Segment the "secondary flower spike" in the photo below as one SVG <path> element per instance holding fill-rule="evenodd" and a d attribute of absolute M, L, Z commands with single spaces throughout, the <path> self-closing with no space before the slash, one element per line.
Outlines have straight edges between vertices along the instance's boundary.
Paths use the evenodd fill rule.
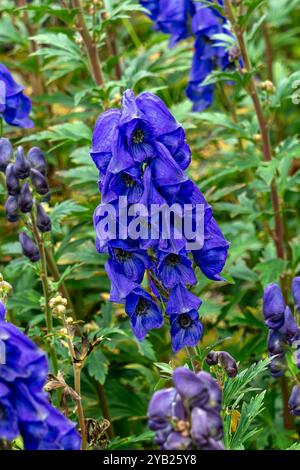
<path fill-rule="evenodd" d="M 201 372 L 195 373 L 184 367 L 179 367 L 173 371 L 173 377 L 174 387 L 160 390 L 155 392 L 149 404 L 148 410 L 149 426 L 151 430 L 155 431 L 155 443 L 159 445 L 162 450 L 190 450 L 194 449 L 209 450 L 225 450 L 222 443 L 223 433 L 223 425 L 221 415 L 221 390 L 219 386 L 212 376 L 205 372 Z"/>
<path fill-rule="evenodd" d="M 46 394 L 43 390 L 48 374 L 48 366 L 45 354 L 15 326 L 5 320 L 5 305 L 0 300 L 0 337 L 1 347 L 0 383 L 0 439 L 11 441 L 21 435 L 23 439 L 25 450 L 80 450 L 80 437 L 73 422 L 69 420 L 59 411 L 51 405 Z"/>
<path fill-rule="evenodd" d="M 240 59 L 240 53 L 235 40 L 229 29 L 229 24 L 222 12 L 224 5 L 223 0 L 209 0 L 205 2 L 189 0 L 140 0 L 141 5 L 149 11 L 148 16 L 155 24 L 153 29 L 170 35 L 169 47 L 173 47 L 176 43 L 190 36 L 195 37 L 194 48 L 194 54 L 191 66 L 190 79 L 186 92 L 187 96 L 193 103 L 193 111 L 202 111 L 212 105 L 214 98 L 214 84 L 204 84 L 206 78 L 215 70 L 226 70 L 235 69 Z M 220 44 L 220 39 L 216 39 L 215 35 L 222 35 L 227 46 Z"/>
<path fill-rule="evenodd" d="M 203 330 L 198 311 L 202 302 L 190 290 L 197 282 L 192 259 L 204 275 L 213 280 L 222 280 L 220 274 L 226 261 L 229 246 L 212 215 L 212 210 L 199 189 L 185 172 L 191 158 L 191 151 L 185 139 L 185 132 L 160 98 L 148 92 L 135 96 L 131 89 L 123 94 L 121 109 L 109 109 L 99 116 L 93 134 L 91 156 L 99 172 L 99 188 L 102 195 L 102 203 L 95 209 L 94 218 L 97 250 L 110 256 L 105 265 L 111 284 L 110 301 L 123 304 L 134 333 L 140 341 L 153 329 L 160 328 L 164 322 L 163 311 L 169 323 L 173 351 L 177 352 L 185 346 L 196 346 L 201 338 Z M 180 228 L 188 222 L 194 229 L 189 232 L 180 232 Z M 146 274 L 149 283 L 148 293 L 142 287 Z M 165 216 L 168 210 L 175 207 L 174 217 Z M 134 211 L 138 205 L 139 212 Z"/>
<path fill-rule="evenodd" d="M 0 118 L 2 117 L 8 125 L 24 128 L 28 128 L 33 127 L 34 123 L 30 120 L 29 116 L 31 109 L 31 100 L 23 94 L 24 87 L 16 82 L 7 68 L 2 64 L 0 64 Z"/>

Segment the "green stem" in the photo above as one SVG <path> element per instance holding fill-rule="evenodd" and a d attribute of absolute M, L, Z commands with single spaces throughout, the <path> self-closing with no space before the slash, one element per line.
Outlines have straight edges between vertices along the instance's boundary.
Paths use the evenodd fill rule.
<path fill-rule="evenodd" d="M 68 324 L 64 315 L 63 320 L 64 327 L 67 332 L 67 341 L 69 352 L 73 367 L 74 377 L 74 388 L 76 392 L 78 397 L 76 401 L 76 409 L 82 440 L 81 446 L 82 450 L 87 450 L 87 434 L 84 413 L 81 396 L 81 371 L 83 366 L 83 362 L 75 362 L 76 360 L 75 351 L 72 339 L 72 335 Z"/>
<path fill-rule="evenodd" d="M 60 289 L 63 296 L 67 299 L 71 315 L 74 320 L 76 320 L 77 319 L 76 314 L 71 297 L 67 288 L 64 282 L 65 281 L 60 281 L 61 277 L 59 270 L 51 249 L 47 247 L 46 246 L 45 250 L 47 262 L 51 274 L 56 282 L 60 282 L 60 286 Z"/>
<path fill-rule="evenodd" d="M 97 47 L 90 34 L 87 26 L 85 21 L 83 8 L 80 0 L 72 0 L 73 8 L 77 9 L 77 26 L 81 35 L 83 42 L 84 42 L 89 59 L 90 64 L 93 74 L 95 82 L 98 86 L 102 86 L 104 83 L 101 67 L 98 55 Z"/>
<path fill-rule="evenodd" d="M 34 211 L 32 211 L 31 221 L 32 223 L 30 227 L 35 240 L 37 244 L 40 256 L 41 269 L 40 276 L 42 284 L 45 302 L 45 316 L 48 336 L 52 332 L 53 328 L 53 324 L 51 310 L 49 306 L 49 299 L 50 301 L 48 279 L 46 258 L 44 245 L 39 233 L 36 223 Z M 54 348 L 50 344 L 50 355 L 53 365 L 54 373 L 58 373 L 58 364 L 56 352 Z"/>
<path fill-rule="evenodd" d="M 97 392 L 99 403 L 102 411 L 103 417 L 104 418 L 108 421 L 109 421 L 110 425 L 107 430 L 107 434 L 110 440 L 114 437 L 114 431 L 110 414 L 108 403 L 103 385 L 96 381 L 94 381 L 96 390 Z"/>

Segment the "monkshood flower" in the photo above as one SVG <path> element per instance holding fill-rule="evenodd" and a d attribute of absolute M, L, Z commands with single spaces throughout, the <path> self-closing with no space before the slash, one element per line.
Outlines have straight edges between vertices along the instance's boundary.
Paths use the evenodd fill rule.
<path fill-rule="evenodd" d="M 190 76 L 190 81 L 186 92 L 188 96 L 194 104 L 193 111 L 202 111 L 209 107 L 212 103 L 214 98 L 214 84 L 203 85 L 204 81 L 211 72 L 216 69 L 226 70 L 227 68 L 234 67 L 234 63 L 232 63 L 230 54 L 226 47 L 220 45 L 218 40 L 213 37 L 217 34 L 232 36 L 229 30 L 226 18 L 222 16 L 218 10 L 199 1 L 195 5 L 195 13 L 192 19 L 192 30 L 196 37 L 194 49 L 195 49 Z"/>
<path fill-rule="evenodd" d="M 150 19 L 155 22 L 154 29 L 170 35 L 169 47 L 173 47 L 177 42 L 190 36 L 195 37 L 194 52 L 190 75 L 190 80 L 186 92 L 189 99 L 194 103 L 193 106 L 193 111 L 202 111 L 211 106 L 214 98 L 214 84 L 203 85 L 203 83 L 209 74 L 213 71 L 217 69 L 223 70 L 235 68 L 240 55 L 237 47 L 234 44 L 231 49 L 219 44 L 219 40 L 214 37 L 218 34 L 226 35 L 230 38 L 233 38 L 226 18 L 216 9 L 213 0 L 210 1 L 211 6 L 206 3 L 200 1 L 184 0 L 140 0 L 140 2 L 149 12 Z M 223 0 L 218 0 L 219 6 L 223 8 Z"/>
<path fill-rule="evenodd" d="M 31 110 L 31 100 L 23 94 L 24 87 L 16 82 L 7 68 L 2 64 L 0 64 L 0 118 L 2 117 L 8 125 L 24 128 L 28 128 L 33 127 L 33 123 L 28 117 Z"/>
<path fill-rule="evenodd" d="M 298 352 L 300 348 L 300 332 L 299 327 L 295 320 L 290 307 L 286 305 L 282 292 L 278 284 L 272 283 L 265 288 L 263 302 L 263 311 L 266 325 L 269 329 L 268 344 L 268 351 L 270 356 L 274 356 L 270 364 L 270 370 L 271 374 L 274 378 L 283 377 L 286 367 L 286 353 L 291 346 L 296 347 L 295 351 L 297 367 L 300 368 L 300 360 L 298 360 Z M 292 285 L 292 292 L 296 310 L 297 310 L 298 292 L 298 278 L 294 278 Z"/>
<path fill-rule="evenodd" d="M 194 449 L 209 450 L 225 450 L 222 443 L 223 431 L 223 425 L 221 415 L 221 401 L 222 399 L 220 387 L 210 374 L 203 372 L 195 373 L 184 367 L 179 367 L 173 371 L 173 379 L 174 387 L 160 390 L 154 393 L 149 405 L 148 410 L 149 426 L 151 430 L 155 431 L 155 443 L 159 445 L 162 450 L 190 450 Z"/>
<path fill-rule="evenodd" d="M 300 416 L 300 387 L 299 385 L 295 385 L 292 390 L 292 392 L 289 401 L 289 409 L 291 414 L 295 416 Z"/>
<path fill-rule="evenodd" d="M 224 351 L 212 351 L 207 355 L 206 359 L 206 363 L 210 366 L 220 365 L 225 371 L 228 376 L 228 377 L 232 378 L 236 376 L 238 372 L 238 369 L 237 364 L 235 360 L 228 352 Z"/>
<path fill-rule="evenodd" d="M 154 30 L 155 29 L 170 35 L 169 47 L 173 47 L 176 43 L 190 35 L 188 24 L 189 14 L 194 11 L 194 6 L 192 0 L 141 0 L 140 2 L 149 12 L 150 19 L 155 22 Z"/>
<path fill-rule="evenodd" d="M 30 450 L 80 450 L 80 437 L 73 422 L 69 421 L 64 415 L 50 404 L 47 395 L 43 390 L 48 372 L 48 366 L 45 354 L 15 326 L 5 320 L 5 305 L 0 301 L 0 338 L 2 355 L 0 369 L 0 439 L 12 440 L 21 435 L 23 439 L 25 449 Z"/>
<path fill-rule="evenodd" d="M 94 212 L 94 223 L 97 251 L 109 254 L 105 267 L 111 283 L 110 300 L 124 305 L 134 333 L 139 340 L 143 339 L 150 330 L 163 326 L 163 310 L 169 320 L 172 346 L 175 353 L 185 346 L 196 346 L 201 339 L 203 328 L 197 312 L 202 302 L 190 292 L 189 287 L 197 283 L 191 256 L 204 275 L 213 280 L 223 280 L 220 275 L 225 263 L 229 246 L 212 215 L 212 210 L 199 189 L 188 177 L 185 171 L 191 159 L 191 152 L 185 140 L 184 130 L 159 98 L 151 93 L 143 93 L 136 97 L 130 89 L 123 94 L 121 109 L 112 109 L 105 112 L 97 119 L 93 135 L 91 155 L 99 173 L 99 187 L 103 200 Z M 146 272 L 149 286 L 149 293 L 141 288 Z M 182 226 L 189 222 L 189 231 L 182 233 Z"/>

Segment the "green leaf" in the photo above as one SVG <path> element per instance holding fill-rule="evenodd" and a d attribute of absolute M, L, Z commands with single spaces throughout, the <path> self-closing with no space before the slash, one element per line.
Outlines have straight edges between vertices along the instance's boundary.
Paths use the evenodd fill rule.
<path fill-rule="evenodd" d="M 93 351 L 87 359 L 85 364 L 87 368 L 89 375 L 93 377 L 96 380 L 102 385 L 105 383 L 106 376 L 108 372 L 109 362 L 108 360 L 101 350 L 98 348 Z"/>

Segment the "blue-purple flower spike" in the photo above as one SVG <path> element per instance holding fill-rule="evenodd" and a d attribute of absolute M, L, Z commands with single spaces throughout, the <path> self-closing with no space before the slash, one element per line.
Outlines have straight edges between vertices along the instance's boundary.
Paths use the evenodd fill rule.
<path fill-rule="evenodd" d="M 48 373 L 48 366 L 45 354 L 36 345 L 11 323 L 5 321 L 5 305 L 0 301 L 0 340 L 6 355 L 1 355 L 0 380 L 0 439 L 12 440 L 21 435 L 24 442 L 25 449 L 30 450 L 79 450 L 81 440 L 74 423 L 69 420 L 59 411 L 49 403 L 47 393 L 43 391 Z"/>
<path fill-rule="evenodd" d="M 153 94 L 146 92 L 136 97 L 131 89 L 123 94 L 121 110 L 112 109 L 105 112 L 98 118 L 93 134 L 91 156 L 99 172 L 99 188 L 102 194 L 102 204 L 95 210 L 94 219 L 97 251 L 109 254 L 105 267 L 111 283 L 110 300 L 124 305 L 134 333 L 138 340 L 143 340 L 152 329 L 160 328 L 164 322 L 161 305 L 168 299 L 165 312 L 169 320 L 173 351 L 177 352 L 185 346 L 196 346 L 201 338 L 203 330 L 198 311 L 202 301 L 188 290 L 197 283 L 191 256 L 204 274 L 212 280 L 223 280 L 220 275 L 225 263 L 229 246 L 212 215 L 212 211 L 198 187 L 188 177 L 185 170 L 190 161 L 191 152 L 185 138 L 185 131 L 172 115 L 162 100 Z M 199 241 L 200 229 L 187 236 L 178 232 L 178 221 L 184 222 L 184 208 L 188 204 L 190 208 L 191 225 L 196 222 L 196 206 L 201 206 L 203 210 L 201 217 L 203 228 L 202 245 Z M 177 212 L 169 222 L 169 233 L 165 235 L 164 218 L 160 214 L 161 208 L 168 208 L 176 206 Z M 145 277 L 147 272 L 149 292 L 141 288 Z M 143 236 L 131 230 L 140 225 L 144 231 Z M 141 209 L 138 217 L 133 210 L 136 202 Z M 196 252 L 189 246 L 193 241 L 196 247 Z M 125 197 L 126 201 L 124 208 L 121 203 Z"/>
<path fill-rule="evenodd" d="M 219 386 L 212 376 L 204 372 L 195 373 L 184 367 L 179 367 L 173 371 L 173 377 L 174 387 L 155 392 L 150 402 L 148 409 L 149 426 L 155 433 L 155 443 L 159 445 L 162 450 L 189 450 L 193 449 L 212 450 L 225 450 L 222 442 L 223 434 L 223 425 L 221 415 L 221 390 Z"/>

